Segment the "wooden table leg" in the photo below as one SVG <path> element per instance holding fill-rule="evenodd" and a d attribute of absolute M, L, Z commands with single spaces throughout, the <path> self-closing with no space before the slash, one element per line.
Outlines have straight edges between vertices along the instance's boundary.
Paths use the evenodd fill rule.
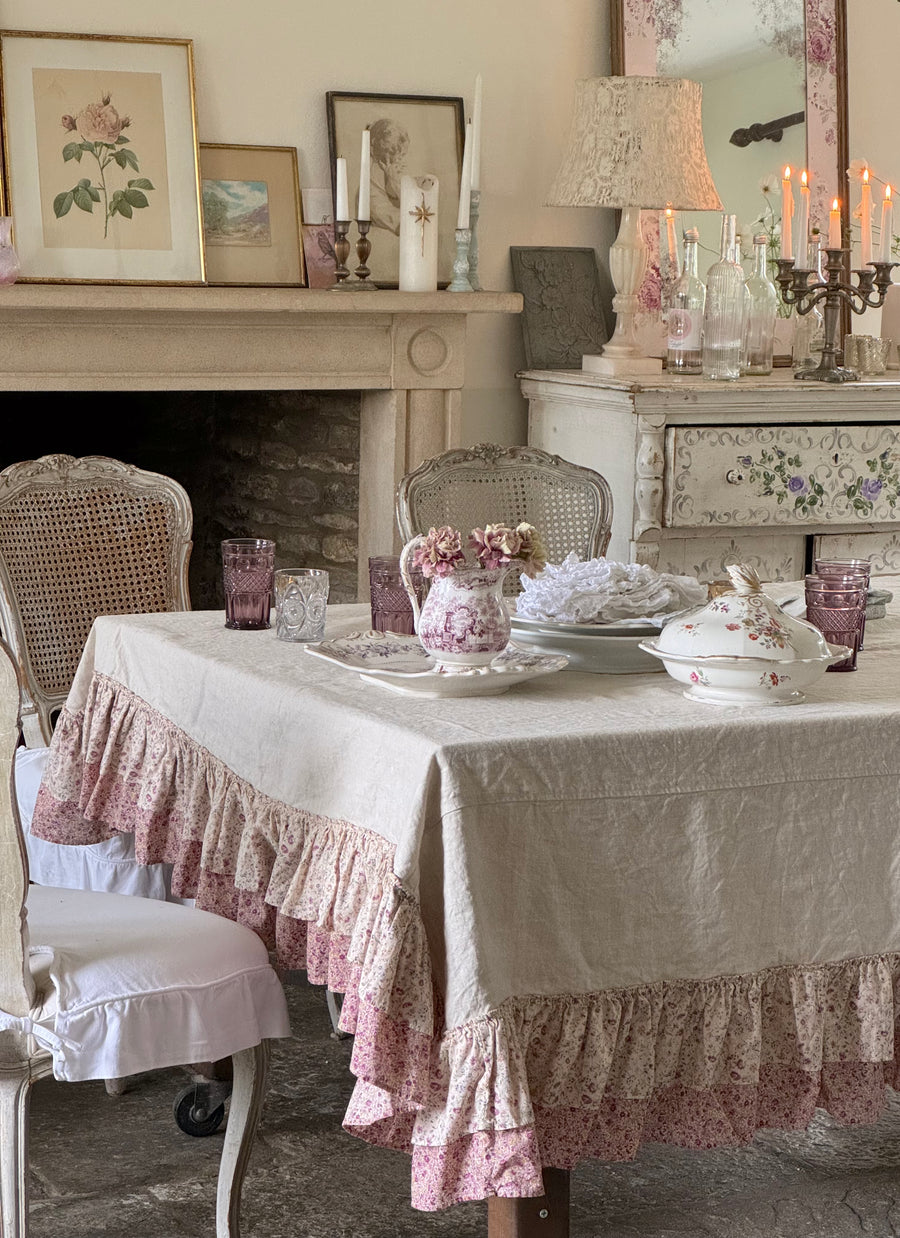
<path fill-rule="evenodd" d="M 569 1224 L 570 1174 L 568 1170 L 546 1168 L 542 1171 L 546 1195 L 532 1198 L 505 1198 L 493 1197 L 488 1200 L 488 1238 L 569 1238 Z"/>

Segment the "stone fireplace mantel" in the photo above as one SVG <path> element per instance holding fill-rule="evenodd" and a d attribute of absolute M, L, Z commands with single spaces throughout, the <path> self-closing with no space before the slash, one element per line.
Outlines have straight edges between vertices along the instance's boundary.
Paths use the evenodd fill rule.
<path fill-rule="evenodd" d="M 350 389 L 362 391 L 360 438 L 360 584 L 363 588 L 367 556 L 395 543 L 394 497 L 400 477 L 422 460 L 459 443 L 460 390 L 464 382 L 466 319 L 470 313 L 520 313 L 523 299 L 517 293 L 466 293 L 337 292 L 301 289 L 19 284 L 0 289 L 0 389 L 9 391 Z"/>

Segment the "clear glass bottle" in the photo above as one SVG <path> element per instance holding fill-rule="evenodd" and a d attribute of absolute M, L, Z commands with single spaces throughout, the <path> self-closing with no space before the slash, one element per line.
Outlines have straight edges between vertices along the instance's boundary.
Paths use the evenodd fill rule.
<path fill-rule="evenodd" d="M 778 292 L 768 273 L 767 237 L 763 232 L 753 237 L 754 254 L 752 274 L 746 279 L 747 309 L 744 326 L 741 365 L 741 373 L 748 375 L 759 375 L 772 373 L 775 325 L 778 306 Z"/>
<path fill-rule="evenodd" d="M 720 259 L 709 268 L 706 281 L 706 301 L 704 317 L 702 355 L 702 372 L 705 378 L 715 380 L 735 380 L 740 377 L 742 344 L 746 294 L 744 270 L 734 258 L 736 227 L 736 216 L 732 214 L 723 214 Z"/>
<path fill-rule="evenodd" d="M 817 304 L 810 312 L 804 315 L 795 314 L 792 347 L 792 369 L 798 371 L 817 368 L 820 362 L 825 338 L 823 312 Z M 810 240 L 806 265 L 814 273 L 814 282 L 826 283 L 820 236 L 815 234 Z"/>
<path fill-rule="evenodd" d="M 706 289 L 698 273 L 699 232 L 695 227 L 684 231 L 684 261 L 682 273 L 674 285 L 672 303 L 667 316 L 668 328 L 667 371 L 683 375 L 698 375 L 702 373 L 702 331 Z"/>

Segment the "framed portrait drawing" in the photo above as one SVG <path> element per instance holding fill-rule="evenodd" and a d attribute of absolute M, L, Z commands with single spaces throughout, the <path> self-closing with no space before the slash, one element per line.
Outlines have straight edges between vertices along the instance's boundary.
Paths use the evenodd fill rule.
<path fill-rule="evenodd" d="M 363 129 L 370 130 L 370 200 L 371 228 L 367 236 L 373 246 L 368 261 L 374 282 L 383 287 L 397 287 L 399 276 L 399 234 L 400 182 L 403 175 L 418 177 L 430 174 L 438 179 L 438 284 L 444 287 L 451 281 L 464 139 L 463 98 L 435 96 L 407 96 L 327 92 L 326 105 L 332 173 L 334 179 L 335 158 L 346 158 L 350 212 L 355 215 L 358 193 Z M 356 231 L 351 227 L 351 245 Z"/>
<path fill-rule="evenodd" d="M 305 283 L 301 235 L 301 209 L 296 148 L 200 143 L 199 147 L 207 276 L 207 283 L 225 285 L 278 285 L 301 286 Z"/>
<path fill-rule="evenodd" d="M 20 279 L 42 282 L 201 284 L 205 277 L 195 112 L 192 46 L 191 40 L 0 31 L 0 74 L 4 164 L 2 188 L 3 213 L 13 217 L 13 237 L 21 263 Z"/>

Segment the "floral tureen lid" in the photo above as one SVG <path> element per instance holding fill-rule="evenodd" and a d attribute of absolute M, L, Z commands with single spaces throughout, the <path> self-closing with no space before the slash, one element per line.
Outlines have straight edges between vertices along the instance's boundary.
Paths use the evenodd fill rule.
<path fill-rule="evenodd" d="M 748 565 L 734 565 L 727 568 L 735 590 L 718 595 L 705 606 L 681 613 L 664 627 L 657 641 L 659 652 L 701 657 L 750 657 L 783 662 L 829 658 L 828 645 L 823 635 L 809 623 L 792 617 L 764 593 L 757 572 Z"/>

